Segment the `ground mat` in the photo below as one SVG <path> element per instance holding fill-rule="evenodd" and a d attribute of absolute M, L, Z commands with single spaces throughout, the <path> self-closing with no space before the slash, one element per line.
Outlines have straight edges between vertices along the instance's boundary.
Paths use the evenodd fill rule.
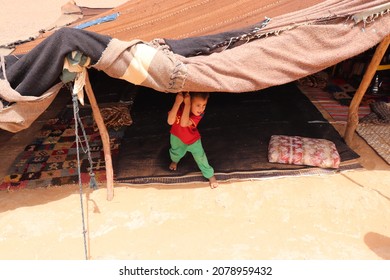
<path fill-rule="evenodd" d="M 378 154 L 380 156 L 390 165 L 390 123 L 359 123 L 356 131 Z"/>
<path fill-rule="evenodd" d="M 342 138 L 304 94 L 292 83 L 255 92 L 245 93 L 211 93 L 204 117 L 199 125 L 203 145 L 210 163 L 214 167 L 217 179 L 223 181 L 324 173 L 332 173 L 347 169 L 352 169 L 360 167 L 356 160 L 359 156 L 347 146 Z M 131 112 L 133 125 L 127 128 L 122 140 L 117 163 L 114 167 L 115 181 L 133 184 L 168 184 L 198 182 L 205 182 L 194 161 L 191 154 L 187 154 L 179 164 L 177 171 L 170 171 L 168 167 L 170 163 L 169 154 L 169 132 L 170 126 L 166 123 L 168 113 L 174 101 L 174 94 L 159 93 L 148 89 L 141 89 L 136 97 Z M 317 168 L 313 167 L 268 163 L 268 146 L 271 135 L 286 135 L 328 139 L 335 143 L 341 158 L 342 164 L 338 170 Z"/>
<path fill-rule="evenodd" d="M 333 97 L 331 93 L 323 89 L 302 85 L 298 86 L 310 99 L 315 100 L 316 104 L 322 108 L 331 116 L 333 121 L 342 122 L 346 123 L 348 119 L 348 114 L 349 106 L 343 105 Z M 367 103 L 370 100 L 366 98 L 365 102 L 360 104 L 358 111 L 358 117 L 362 118 L 370 113 L 370 109 Z"/>
<path fill-rule="evenodd" d="M 370 103 L 371 113 L 366 116 L 360 120 L 356 131 L 377 153 L 380 156 L 390 165 L 390 103 L 385 101 L 380 100 L 375 102 Z M 390 95 L 385 97 L 390 99 Z"/>

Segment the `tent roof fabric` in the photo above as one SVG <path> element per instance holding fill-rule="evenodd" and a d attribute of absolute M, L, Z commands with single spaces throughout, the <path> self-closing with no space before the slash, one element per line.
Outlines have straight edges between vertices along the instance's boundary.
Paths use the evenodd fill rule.
<path fill-rule="evenodd" d="M 146 68 L 142 70 L 147 73 L 142 82 L 134 78 L 135 74 L 130 68 L 120 69 L 118 73 L 111 72 L 112 76 L 116 76 L 138 84 L 164 92 L 191 91 L 245 92 L 257 90 L 276 85 L 287 83 L 322 70 L 350 57 L 354 56 L 378 44 L 390 31 L 390 4 L 385 0 L 363 1 L 344 1 L 328 0 L 302 10 L 276 16 L 264 27 L 257 30 L 255 35 L 250 38 L 244 37 L 243 41 L 237 42 L 237 46 L 207 55 L 197 55 L 189 57 L 184 57 L 173 50 L 174 56 L 170 57 L 156 54 L 144 47 L 134 46 L 139 49 L 133 52 L 124 49 L 116 59 L 137 62 Z M 173 73 L 178 82 L 183 83 L 172 86 L 172 82 L 167 87 L 167 81 L 174 82 Z M 192 37 L 193 44 L 203 44 L 202 40 Z M 112 60 L 113 56 L 103 56 L 101 60 Z M 156 78 L 164 82 L 158 84 Z M 257 28 L 255 23 L 251 28 Z"/>
<path fill-rule="evenodd" d="M 208 1 L 178 1 L 170 2 L 154 1 L 131 1 L 118 8 L 121 12 L 117 20 L 92 26 L 85 30 L 66 28 L 57 31 L 28 51 L 28 45 L 17 49 L 25 54 L 11 66 L 11 57 L 6 62 L 8 81 L 0 79 L 0 97 L 7 99 L 6 93 L 14 90 L 13 95 L 22 94 L 16 98 L 30 102 L 33 96 L 28 96 L 31 89 L 37 89 L 37 80 L 41 89 L 33 94 L 38 101 L 52 88 L 62 70 L 64 58 L 67 52 L 79 50 L 92 59 L 91 67 L 104 71 L 111 77 L 122 79 L 134 84 L 152 88 L 162 92 L 198 91 L 221 92 L 248 92 L 286 83 L 317 72 L 365 51 L 381 42 L 390 32 L 390 3 L 386 0 L 367 0 L 344 1 L 335 0 L 319 1 L 305 1 L 305 5 L 299 1 Z M 180 50 L 183 46 L 198 50 L 206 50 L 206 53 L 186 55 Z M 7 129 L 2 123 L 14 121 L 9 118 L 2 118 L 5 114 L 3 109 L 0 113 L 0 127 Z M 34 118 L 26 116 L 30 121 L 22 123 L 25 128 Z M 269 15 L 265 21 L 265 12 Z M 33 106 L 39 107 L 36 101 Z M 112 13 L 115 9 L 106 13 Z"/>
<path fill-rule="evenodd" d="M 113 37 L 122 40 L 127 40 L 140 39 L 145 41 L 149 41 L 155 38 L 164 38 L 179 39 L 217 33 L 240 28 L 260 22 L 266 17 L 272 18 L 276 16 L 303 9 L 325 1 L 317 0 L 298 1 L 284 0 L 277 1 L 273 0 L 195 0 L 188 1 L 180 0 L 165 1 L 166 0 L 135 0 L 124 3 L 120 6 L 107 11 L 86 20 L 88 21 L 115 13 L 119 13 L 119 17 L 114 21 L 89 27 L 88 30 Z M 26 53 L 53 33 L 48 31 L 34 41 L 18 46 L 14 52 L 14 54 Z"/>

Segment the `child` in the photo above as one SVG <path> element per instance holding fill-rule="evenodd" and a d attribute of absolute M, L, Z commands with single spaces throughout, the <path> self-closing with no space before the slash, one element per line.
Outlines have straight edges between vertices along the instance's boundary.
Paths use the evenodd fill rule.
<path fill-rule="evenodd" d="M 209 180 L 210 187 L 214 188 L 218 187 L 218 183 L 214 175 L 214 169 L 209 164 L 201 142 L 201 137 L 197 127 L 204 114 L 209 95 L 208 93 L 200 92 L 194 92 L 190 95 L 188 92 L 183 95 L 183 93 L 178 93 L 171 109 L 168 114 L 168 122 L 171 126 L 170 134 L 170 139 L 171 147 L 169 151 L 172 162 L 169 166 L 170 170 L 176 170 L 179 160 L 185 155 L 187 151 L 191 152 L 203 176 Z"/>

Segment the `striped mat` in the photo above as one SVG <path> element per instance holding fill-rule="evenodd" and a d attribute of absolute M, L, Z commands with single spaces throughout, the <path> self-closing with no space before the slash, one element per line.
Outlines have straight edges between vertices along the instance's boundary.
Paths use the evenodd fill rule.
<path fill-rule="evenodd" d="M 347 122 L 348 116 L 348 106 L 342 105 L 338 101 L 333 98 L 332 94 L 324 90 L 319 88 L 302 85 L 297 85 L 300 89 L 321 111 L 323 110 L 328 113 L 332 120 L 338 122 Z M 368 105 L 360 105 L 358 112 L 359 119 L 369 114 L 371 111 Z"/>

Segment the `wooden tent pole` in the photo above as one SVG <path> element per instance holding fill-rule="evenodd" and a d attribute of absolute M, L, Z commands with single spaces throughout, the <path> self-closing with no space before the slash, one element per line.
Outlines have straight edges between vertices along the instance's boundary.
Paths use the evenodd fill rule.
<path fill-rule="evenodd" d="M 103 120 L 102 116 L 96 101 L 92 87 L 90 83 L 88 72 L 86 70 L 85 84 L 86 92 L 89 99 L 95 121 L 99 130 L 103 145 L 103 149 L 104 153 L 106 170 L 107 192 L 107 200 L 111 201 L 114 197 L 113 178 L 113 170 L 111 154 L 110 145 L 110 141 L 108 132 Z"/>
<path fill-rule="evenodd" d="M 346 129 L 344 134 L 344 138 L 348 146 L 352 146 L 351 145 L 353 141 L 353 136 L 356 129 L 358 125 L 359 118 L 358 117 L 358 111 L 360 103 L 370 84 L 384 55 L 389 45 L 390 39 L 390 34 L 388 34 L 381 42 L 377 47 L 375 52 L 358 88 L 353 98 L 349 107 L 348 113 L 348 117 Z"/>

